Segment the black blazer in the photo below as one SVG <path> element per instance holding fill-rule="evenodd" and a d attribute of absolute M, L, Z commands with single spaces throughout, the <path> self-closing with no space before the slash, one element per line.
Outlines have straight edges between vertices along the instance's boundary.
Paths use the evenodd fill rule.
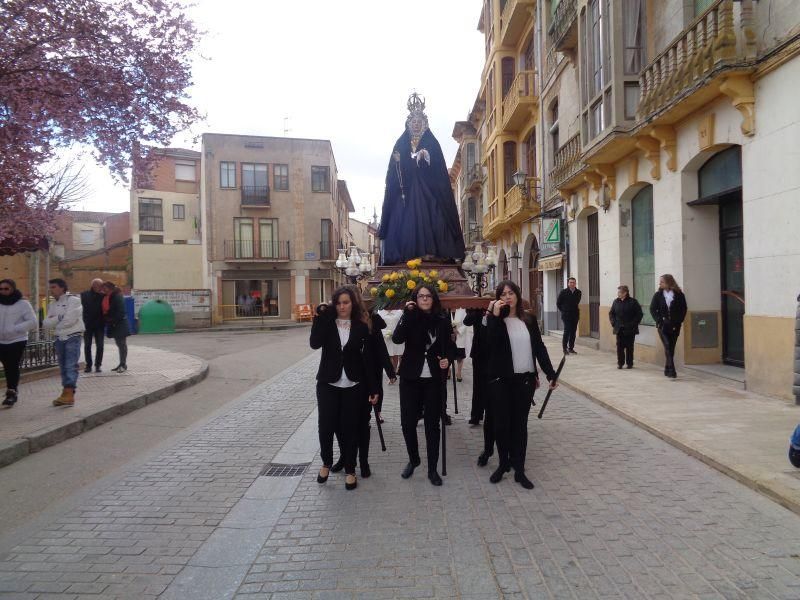
<path fill-rule="evenodd" d="M 613 302 L 609 312 L 609 318 L 614 334 L 621 334 L 634 335 L 639 333 L 638 327 L 643 317 L 643 311 L 641 306 L 638 301 L 628 295 L 624 301 L 617 297 Z"/>
<path fill-rule="evenodd" d="M 343 369 L 348 379 L 364 384 L 369 395 L 378 393 L 369 351 L 370 335 L 368 326 L 360 321 L 352 321 L 349 339 L 342 348 L 335 317 L 335 309 L 330 307 L 321 315 L 315 315 L 312 324 L 310 336 L 310 346 L 314 349 L 323 348 L 316 380 L 323 383 L 334 383 L 339 380 Z"/>
<path fill-rule="evenodd" d="M 117 291 L 111 295 L 109 303 L 109 310 L 105 317 L 108 337 L 117 339 L 129 336 L 130 332 L 122 293 Z"/>
<path fill-rule="evenodd" d="M 488 374 L 491 380 L 498 378 L 511 378 L 514 374 L 510 341 L 504 319 L 490 314 L 487 318 L 488 342 Z M 534 359 L 534 374 L 538 379 L 537 361 L 548 378 L 551 382 L 557 376 L 550 360 L 547 349 L 543 343 L 537 320 L 531 316 L 526 323 L 530 336 L 532 352 Z"/>
<path fill-rule="evenodd" d="M 105 295 L 89 289 L 80 294 L 82 304 L 84 324 L 87 330 L 92 330 L 104 327 L 104 318 L 102 310 L 102 301 Z"/>
<path fill-rule="evenodd" d="M 681 291 L 675 291 L 673 300 L 668 309 L 662 290 L 657 290 L 651 301 L 649 308 L 651 315 L 659 327 L 666 323 L 675 329 L 679 329 L 687 314 L 687 304 L 685 296 Z"/>
<path fill-rule="evenodd" d="M 371 357 L 374 376 L 379 387 L 382 388 L 382 375 L 381 370 L 385 371 L 388 378 L 392 379 L 396 377 L 395 370 L 386 346 L 382 330 L 387 326 L 384 320 L 378 313 L 371 314 L 372 324 L 372 330 L 370 336 L 369 352 Z"/>
<path fill-rule="evenodd" d="M 568 289 L 570 288 L 564 288 L 558 295 L 556 304 L 558 309 L 562 314 L 562 318 L 565 319 L 573 318 L 575 319 L 579 318 L 579 307 L 582 295 L 582 293 L 578 288 L 573 292 Z"/>
<path fill-rule="evenodd" d="M 433 378 L 442 371 L 438 363 L 438 356 L 452 361 L 455 353 L 454 344 L 451 339 L 452 329 L 451 322 L 448 314 L 442 313 L 435 315 L 423 315 L 418 307 L 412 310 L 405 310 L 393 333 L 392 340 L 395 344 L 405 344 L 399 371 L 401 377 L 408 380 L 416 380 L 420 377 L 425 359 Z M 436 341 L 430 349 L 426 351 L 426 346 L 430 341 L 428 330 L 429 319 L 434 319 L 433 327 L 436 337 Z"/>
<path fill-rule="evenodd" d="M 487 343 L 487 328 L 482 323 L 483 317 L 486 311 L 483 309 L 468 309 L 463 322 L 465 326 L 473 326 L 473 339 L 470 353 L 470 357 L 473 361 L 474 366 L 485 366 L 486 351 Z"/>

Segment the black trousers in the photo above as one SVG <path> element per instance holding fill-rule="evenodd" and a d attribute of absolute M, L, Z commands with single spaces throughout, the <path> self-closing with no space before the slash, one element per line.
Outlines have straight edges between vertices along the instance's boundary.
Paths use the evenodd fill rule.
<path fill-rule="evenodd" d="M 634 350 L 635 334 L 621 332 L 617 334 L 617 341 L 616 345 L 617 351 L 617 362 L 620 367 L 627 363 L 628 367 L 633 365 L 633 356 Z"/>
<path fill-rule="evenodd" d="M 437 469 L 441 428 L 440 424 L 445 400 L 442 393 L 442 382 L 436 378 L 423 378 L 415 380 L 409 380 L 400 378 L 400 390 L 401 426 L 410 462 L 420 463 L 420 458 L 417 434 L 417 424 L 420 413 L 424 409 L 424 420 L 428 466 L 429 471 Z"/>
<path fill-rule="evenodd" d="M 365 398 L 363 404 L 358 410 L 358 418 L 356 430 L 356 451 L 359 464 L 363 467 L 369 463 L 369 449 L 371 437 L 371 429 L 370 424 L 372 409 L 372 404 L 369 403 L 368 398 Z M 341 458 L 343 459 L 345 452 L 341 436 L 337 435 L 337 439 Z M 382 399 L 382 392 L 380 395 Z"/>
<path fill-rule="evenodd" d="M 562 344 L 564 352 L 574 349 L 578 324 L 578 317 L 562 317 L 564 324 L 564 330 Z"/>
<path fill-rule="evenodd" d="M 318 415 L 318 425 L 320 444 L 320 449 L 323 465 L 330 467 L 333 463 L 333 445 L 334 435 L 338 436 L 343 453 L 343 460 L 346 474 L 355 474 L 357 439 L 357 432 L 360 414 L 359 409 L 363 409 L 364 396 L 361 383 L 349 388 L 339 388 L 326 383 L 317 382 Z"/>
<path fill-rule="evenodd" d="M 527 444 L 527 434 L 528 418 L 535 389 L 535 380 L 532 374 L 515 374 L 511 379 L 501 378 L 493 382 L 492 400 L 495 422 L 495 433 L 500 466 L 512 466 L 516 472 L 524 472 Z"/>
<path fill-rule="evenodd" d="M 484 384 L 485 375 L 479 361 L 472 358 L 473 370 L 473 388 L 472 395 L 471 420 L 476 421 L 482 421 L 485 410 L 485 405 L 486 401 L 484 391 L 482 387 Z"/>
<path fill-rule="evenodd" d="M 84 349 L 85 363 L 87 367 L 92 367 L 93 363 L 95 367 L 101 367 L 104 350 L 104 340 L 105 328 L 103 326 L 84 330 Z M 92 360 L 92 341 L 93 339 L 96 347 L 95 352 L 95 361 Z"/>
<path fill-rule="evenodd" d="M 482 383 L 482 396 L 484 400 L 485 417 L 483 426 L 484 440 L 484 452 L 488 455 L 493 455 L 495 443 L 495 432 L 494 399 L 491 393 L 491 387 L 486 380 L 488 376 L 484 375 Z"/>
<path fill-rule="evenodd" d="M 116 344 L 119 352 L 119 360 L 121 366 L 127 366 L 126 362 L 128 350 L 127 345 L 127 338 L 128 337 L 124 336 L 114 338 Z M 99 355 L 102 356 L 102 354 Z"/>
<path fill-rule="evenodd" d="M 674 360 L 674 354 L 677 341 L 680 331 L 680 326 L 674 327 L 669 323 L 663 323 L 658 328 L 659 335 L 665 352 L 665 374 L 675 373 Z"/>
<path fill-rule="evenodd" d="M 20 366 L 21 362 L 27 342 L 21 341 L 7 344 L 0 344 L 0 364 L 2 364 L 6 380 L 6 385 L 7 389 L 16 391 L 18 387 L 20 376 Z"/>

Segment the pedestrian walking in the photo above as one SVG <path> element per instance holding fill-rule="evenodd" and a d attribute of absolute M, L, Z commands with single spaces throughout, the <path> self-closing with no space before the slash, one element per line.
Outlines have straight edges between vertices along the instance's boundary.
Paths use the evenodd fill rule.
<path fill-rule="evenodd" d="M 441 432 L 440 425 L 446 400 L 443 384 L 444 370 L 448 369 L 452 355 L 451 326 L 449 314 L 442 310 L 440 299 L 434 285 L 422 284 L 412 292 L 411 300 L 407 302 L 401 318 L 394 331 L 393 342 L 397 344 L 405 344 L 399 370 L 400 390 L 401 426 L 409 458 L 408 462 L 401 475 L 405 479 L 411 477 L 416 467 L 421 464 L 416 427 L 421 411 L 424 421 L 429 480 L 436 486 L 443 485 L 438 470 L 439 446 Z"/>
<path fill-rule="evenodd" d="M 574 348 L 579 318 L 580 309 L 579 308 L 582 295 L 581 290 L 577 288 L 577 283 L 574 277 L 568 278 L 568 286 L 559 293 L 556 304 L 561 314 L 562 320 L 564 324 L 564 331 L 562 340 L 563 354 L 576 354 Z"/>
<path fill-rule="evenodd" d="M 317 477 L 319 483 L 326 483 L 333 464 L 333 444 L 334 434 L 339 437 L 343 450 L 346 490 L 354 490 L 357 486 L 357 479 L 355 475 L 358 421 L 363 401 L 368 393 L 370 403 L 375 404 L 378 398 L 370 355 L 368 351 L 370 331 L 368 320 L 356 293 L 351 287 L 341 287 L 334 292 L 331 303 L 318 305 L 312 324 L 309 345 L 314 349 L 323 349 L 317 377 L 318 426 L 323 465 Z"/>
<path fill-rule="evenodd" d="M 2 406 L 8 408 L 13 407 L 18 400 L 18 388 L 20 377 L 20 367 L 30 331 L 36 329 L 38 324 L 35 313 L 30 303 L 23 298 L 14 281 L 10 279 L 1 279 L 0 284 L 0 364 L 2 364 L 6 382 L 6 391 Z"/>
<path fill-rule="evenodd" d="M 614 301 L 609 312 L 609 318 L 613 331 L 617 338 L 617 359 L 618 369 L 622 369 L 625 364 L 629 370 L 633 367 L 633 362 L 635 337 L 640 333 L 638 327 L 643 317 L 643 311 L 639 302 L 629 294 L 629 289 L 627 285 L 619 285 L 618 290 L 618 296 Z"/>
<path fill-rule="evenodd" d="M 471 329 L 464 324 L 464 320 L 466 316 L 466 309 L 458 308 L 453 312 L 452 321 L 452 325 L 455 336 L 455 353 L 454 357 L 456 364 L 456 376 L 457 382 L 462 382 L 463 378 L 463 363 L 467 356 L 467 349 L 471 344 Z"/>
<path fill-rule="evenodd" d="M 488 356 L 488 333 L 487 329 L 488 313 L 485 309 L 471 309 L 465 318 L 464 323 L 473 327 L 473 340 L 470 355 L 473 366 L 473 398 L 471 416 L 469 423 L 476 426 L 483 420 L 484 447 L 477 461 L 478 466 L 487 466 L 489 458 L 494 454 L 495 436 L 495 424 L 493 407 L 489 391 Z"/>
<path fill-rule="evenodd" d="M 534 485 L 525 474 L 528 418 L 535 390 L 539 385 L 537 361 L 550 382 L 550 389 L 557 388 L 556 374 L 541 336 L 536 317 L 523 310 L 521 292 L 516 283 L 508 280 L 498 284 L 487 321 L 489 359 L 488 366 L 491 390 L 491 400 L 494 410 L 496 443 L 498 448 L 499 466 L 489 479 L 493 483 L 498 483 L 512 466 L 515 471 L 515 479 L 524 489 L 532 489 Z"/>
<path fill-rule="evenodd" d="M 378 315 L 382 317 L 386 324 L 384 331 L 384 336 L 387 349 L 392 362 L 396 374 L 399 370 L 400 359 L 404 349 L 404 344 L 396 344 L 392 341 L 392 337 L 394 330 L 402 315 L 402 310 L 395 309 L 391 310 L 382 309 L 378 311 Z"/>
<path fill-rule="evenodd" d="M 55 348 L 60 369 L 62 385 L 62 394 L 52 402 L 54 406 L 73 406 L 75 401 L 81 341 L 84 332 L 83 313 L 80 297 L 69 293 L 67 283 L 61 278 L 49 279 L 49 288 L 50 294 L 55 300 L 48 305 L 47 315 L 43 322 L 43 328 L 55 330 Z"/>
<path fill-rule="evenodd" d="M 677 377 L 674 361 L 674 354 L 677 340 L 679 336 L 681 327 L 687 312 L 687 303 L 684 294 L 671 274 L 663 274 L 659 280 L 659 288 L 655 293 L 651 301 L 649 309 L 652 316 L 656 323 L 658 332 L 665 351 L 665 364 L 664 375 L 673 379 Z"/>
<path fill-rule="evenodd" d="M 102 301 L 102 313 L 106 328 L 107 336 L 115 341 L 119 354 L 119 364 L 112 371 L 123 374 L 127 369 L 127 338 L 130 334 L 129 326 L 125 309 L 124 300 L 121 290 L 112 281 L 106 281 L 102 287 L 104 297 Z"/>
<path fill-rule="evenodd" d="M 84 335 L 84 341 L 85 373 L 91 373 L 93 365 L 97 374 L 101 372 L 104 349 L 105 325 L 102 309 L 102 303 L 105 296 L 103 289 L 103 279 L 96 278 L 92 280 L 89 290 L 82 292 L 80 296 L 83 309 L 83 319 L 85 328 Z M 92 355 L 92 341 L 95 345 L 95 356 L 93 362 Z"/>

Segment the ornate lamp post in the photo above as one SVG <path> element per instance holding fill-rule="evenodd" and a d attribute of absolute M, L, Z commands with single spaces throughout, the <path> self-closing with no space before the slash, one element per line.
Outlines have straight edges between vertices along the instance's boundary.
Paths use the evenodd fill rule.
<path fill-rule="evenodd" d="M 478 241 L 475 245 L 473 252 L 468 251 L 462 265 L 463 270 L 470 280 L 470 286 L 472 290 L 479 297 L 488 286 L 488 280 L 489 276 L 494 270 L 497 264 L 497 259 L 496 248 L 493 246 L 488 246 L 487 252 L 483 252 L 483 242 Z"/>
<path fill-rule="evenodd" d="M 340 249 L 338 255 L 335 265 L 342 275 L 346 277 L 351 285 L 357 285 L 359 281 L 367 279 L 372 275 L 374 270 L 370 259 L 370 255 L 366 253 L 360 254 L 355 246 L 350 247 L 349 257 L 345 248 Z"/>
<path fill-rule="evenodd" d="M 527 180 L 528 174 L 521 170 L 517 170 L 512 176 L 512 180 L 515 185 L 519 187 L 524 197 L 528 197 L 530 193 L 529 188 L 527 184 Z"/>

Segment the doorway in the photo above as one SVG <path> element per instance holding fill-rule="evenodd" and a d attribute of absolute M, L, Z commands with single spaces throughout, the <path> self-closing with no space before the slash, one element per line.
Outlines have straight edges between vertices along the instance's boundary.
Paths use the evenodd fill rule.
<path fill-rule="evenodd" d="M 723 363 L 744 367 L 744 338 L 743 321 L 745 309 L 744 299 L 745 293 L 743 239 L 743 220 L 741 191 L 737 197 L 719 205 L 722 301 L 721 305 L 723 342 Z"/>
<path fill-rule="evenodd" d="M 599 326 L 600 289 L 599 266 L 599 246 L 598 213 L 595 212 L 587 217 L 588 264 L 589 308 L 589 314 L 590 336 L 597 339 L 600 337 Z"/>
<path fill-rule="evenodd" d="M 544 326 L 543 318 L 544 314 L 543 307 L 543 273 L 538 269 L 539 247 L 534 237 L 529 254 L 529 261 L 527 266 L 528 276 L 529 301 L 540 324 L 542 330 Z"/>

